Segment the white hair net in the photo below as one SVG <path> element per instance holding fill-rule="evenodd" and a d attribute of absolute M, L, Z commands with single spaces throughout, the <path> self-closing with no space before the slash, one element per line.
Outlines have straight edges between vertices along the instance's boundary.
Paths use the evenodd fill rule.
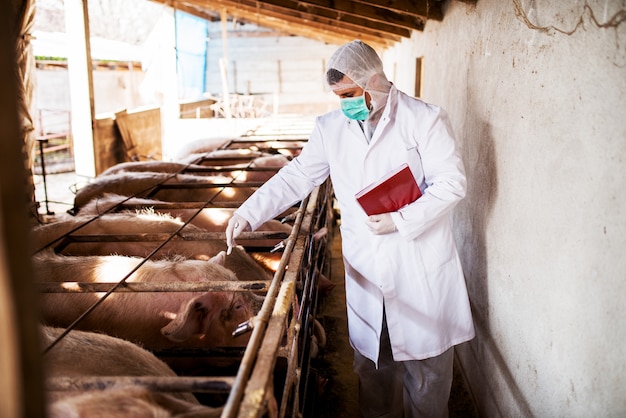
<path fill-rule="evenodd" d="M 383 65 L 381 59 L 372 47 L 359 40 L 355 40 L 340 47 L 331 57 L 327 64 L 327 71 L 333 69 L 339 71 L 354 81 L 355 84 L 349 84 L 340 82 L 328 86 L 334 91 L 353 87 L 357 85 L 365 90 L 370 95 L 372 107 L 368 121 L 367 121 L 372 132 L 373 132 L 382 113 L 386 104 L 391 84 L 387 79 L 383 69 Z"/>

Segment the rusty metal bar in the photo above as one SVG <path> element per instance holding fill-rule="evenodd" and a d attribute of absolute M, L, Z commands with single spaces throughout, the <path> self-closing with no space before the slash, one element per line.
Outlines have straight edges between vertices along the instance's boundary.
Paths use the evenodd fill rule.
<path fill-rule="evenodd" d="M 219 347 L 201 348 L 195 347 L 191 348 L 185 347 L 175 347 L 155 349 L 148 347 L 143 347 L 150 351 L 156 356 L 160 358 L 201 357 L 215 357 L 242 358 L 246 347 L 235 347 L 229 346 L 227 347 Z"/>
<path fill-rule="evenodd" d="M 281 286 L 280 292 L 276 300 L 273 312 L 267 327 L 261 348 L 260 348 L 254 370 L 250 378 L 247 383 L 244 397 L 240 405 L 237 417 L 261 417 L 264 409 L 262 404 L 270 397 L 274 397 L 274 393 L 270 390 L 274 387 L 271 383 L 275 364 L 280 343 L 285 333 L 288 312 L 295 297 L 295 281 L 285 279 Z"/>
<path fill-rule="evenodd" d="M 290 236 L 287 240 L 286 247 L 261 309 L 257 316 L 258 322 L 253 331 L 242 361 L 238 371 L 237 376 L 222 413 L 222 418 L 231 418 L 235 417 L 246 387 L 247 380 L 251 373 L 257 353 L 261 345 L 269 319 L 287 267 L 287 263 L 295 244 L 296 238 L 299 233 L 305 208 L 310 200 L 311 194 L 301 202 L 300 208 L 296 213 L 296 218 Z M 313 194 L 319 189 L 316 187 Z"/>
<path fill-rule="evenodd" d="M 229 188 L 248 188 L 255 189 L 263 185 L 265 183 L 260 181 L 252 182 L 245 182 L 234 180 L 232 182 L 224 183 L 195 183 L 173 182 L 163 183 L 158 185 L 158 190 L 169 189 L 196 189 Z"/>
<path fill-rule="evenodd" d="M 139 233 L 135 234 L 84 234 L 72 235 L 65 238 L 72 242 L 143 242 L 162 241 L 170 237 L 172 233 Z M 171 238 L 171 241 L 192 241 L 225 240 L 225 232 L 210 232 L 188 233 L 182 230 Z M 288 238 L 289 235 L 285 232 L 263 231 L 257 232 L 243 232 L 238 236 L 238 240 L 251 240 L 274 239 L 279 240 Z"/>
<path fill-rule="evenodd" d="M 258 357 L 252 375 L 246 383 L 245 393 L 239 407 L 238 417 L 245 417 L 256 416 L 262 412 L 262 404 L 269 395 L 268 389 L 271 385 L 276 357 L 279 350 L 278 346 L 272 343 L 271 332 L 278 332 L 275 328 L 280 327 L 281 339 L 284 334 L 285 324 L 273 322 L 272 328 L 266 330 L 261 348 L 258 352 Z M 305 202 L 303 200 L 302 210 L 298 212 L 298 227 L 297 234 L 291 234 L 296 239 L 290 239 L 289 243 L 292 247 L 289 257 L 289 265 L 297 267 L 286 271 L 281 288 L 289 283 L 293 284 L 295 291 L 295 284 L 297 280 L 304 253 L 304 242 L 310 234 L 311 217 L 316 205 L 321 187 L 316 187 Z M 299 324 L 295 324 L 290 336 L 294 340 L 298 340 L 299 330 Z M 225 408 L 222 418 L 233 416 L 234 410 Z M 277 317 L 284 319 L 287 315 L 282 310 L 278 310 Z M 295 300 L 295 293 L 288 293 Z M 232 391 L 229 401 L 234 398 Z M 286 352 L 289 357 L 294 354 Z M 294 371 L 287 370 L 288 375 Z M 273 313 L 271 320 L 275 318 Z M 283 398 L 283 402 L 288 400 Z M 284 306 L 284 302 L 280 306 Z"/>
<path fill-rule="evenodd" d="M 279 417 L 281 418 L 286 416 L 288 405 L 292 394 L 298 391 L 302 375 L 302 368 L 303 360 L 299 358 L 299 350 L 300 336 L 301 332 L 306 331 L 306 325 L 308 322 L 308 312 L 309 296 L 306 292 L 306 282 L 303 288 L 303 292 L 300 296 L 300 310 L 296 312 L 295 319 L 294 334 L 291 340 L 291 347 L 285 347 L 289 350 L 288 357 L 288 368 L 279 411 Z M 307 206 L 307 215 L 304 219 L 301 229 L 307 233 L 301 233 L 296 244 L 296 248 L 303 252 L 300 256 L 299 269 L 293 272 L 293 281 L 302 281 L 303 272 L 309 271 L 311 261 L 309 247 L 312 234 L 313 219 L 319 212 L 319 199 L 325 196 L 320 196 L 323 186 L 319 187 L 315 199 L 310 200 Z M 293 396 L 292 415 L 299 409 L 299 400 L 298 396 Z M 308 262 L 307 269 L 303 270 L 303 261 Z"/>
<path fill-rule="evenodd" d="M 213 166 L 196 165 L 188 167 L 184 169 L 183 173 L 202 173 L 225 172 L 235 171 L 258 172 L 275 172 L 279 170 L 279 167 L 250 167 L 245 164 L 239 165 Z"/>
<path fill-rule="evenodd" d="M 278 144 L 282 147 L 284 143 L 288 144 L 293 143 L 300 143 L 300 149 L 309 139 L 305 136 L 294 134 L 273 135 L 267 134 L 257 134 L 255 135 L 245 136 L 233 139 L 228 143 L 229 149 L 247 149 L 262 150 L 262 148 Z"/>
<path fill-rule="evenodd" d="M 162 282 L 156 283 L 136 282 L 125 282 L 116 289 L 116 292 L 124 293 L 127 292 L 205 292 L 212 291 L 235 292 L 245 292 L 250 291 L 261 292 L 266 291 L 269 287 L 270 281 L 213 281 L 209 282 Z M 87 282 L 67 281 L 62 283 L 48 282 L 34 283 L 39 292 L 46 293 L 77 293 L 106 292 L 119 283 L 115 282 L 97 282 L 99 283 Z"/>
<path fill-rule="evenodd" d="M 121 387 L 125 387 L 133 385 L 139 386 L 143 386 L 151 390 L 161 392 L 194 392 L 217 393 L 228 393 L 231 389 L 234 379 L 233 377 L 182 377 L 174 376 L 170 377 L 142 376 L 98 376 L 78 377 L 60 376 L 46 379 L 45 385 L 45 389 L 49 391 L 76 391 L 99 390 Z"/>

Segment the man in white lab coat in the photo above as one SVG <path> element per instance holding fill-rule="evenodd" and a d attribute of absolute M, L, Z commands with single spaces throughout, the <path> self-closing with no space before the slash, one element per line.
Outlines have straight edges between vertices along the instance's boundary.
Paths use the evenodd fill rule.
<path fill-rule="evenodd" d="M 313 131 L 301 154 L 254 193 L 233 215 L 226 230 L 227 245 L 232 247 L 238 234 L 244 230 L 254 230 L 305 197 L 330 175 L 340 211 L 350 345 L 355 349 L 354 368 L 359 377 L 360 407 L 364 417 L 430 417 L 447 416 L 447 405 L 452 381 L 453 347 L 474 337 L 472 317 L 463 273 L 452 232 L 451 211 L 465 195 L 466 181 L 464 169 L 445 110 L 402 93 L 385 76 L 380 58 L 372 48 L 359 40 L 341 46 L 328 61 L 326 79 L 331 90 L 339 97 L 341 108 L 318 117 Z M 355 193 L 399 166 L 407 162 L 423 194 L 419 199 L 394 212 L 367 216 L 355 198 Z"/>

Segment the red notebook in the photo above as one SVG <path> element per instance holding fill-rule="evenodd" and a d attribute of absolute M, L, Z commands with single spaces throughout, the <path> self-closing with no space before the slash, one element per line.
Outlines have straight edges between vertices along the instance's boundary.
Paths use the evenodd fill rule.
<path fill-rule="evenodd" d="M 404 206 L 417 200 L 422 194 L 417 184 L 407 163 L 404 163 L 399 167 L 363 189 L 354 196 L 368 215 L 372 215 L 377 214 L 396 211 Z"/>

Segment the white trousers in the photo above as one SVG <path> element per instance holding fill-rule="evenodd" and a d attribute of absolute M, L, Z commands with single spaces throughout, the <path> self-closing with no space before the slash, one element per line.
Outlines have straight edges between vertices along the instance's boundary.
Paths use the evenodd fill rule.
<path fill-rule="evenodd" d="M 397 362 L 393 360 L 385 316 L 383 316 L 383 327 L 381 337 L 381 345 L 378 370 L 372 361 L 363 356 L 355 350 L 353 368 L 359 379 L 359 402 L 362 418 L 443 418 L 448 416 L 448 402 L 452 383 L 453 371 L 453 347 L 437 357 L 420 360 L 405 361 Z"/>

